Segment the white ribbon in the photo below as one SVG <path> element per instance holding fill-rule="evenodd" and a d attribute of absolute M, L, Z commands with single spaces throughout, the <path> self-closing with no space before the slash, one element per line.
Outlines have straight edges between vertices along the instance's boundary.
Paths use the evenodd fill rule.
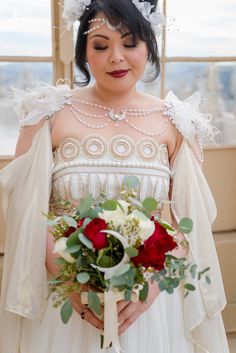
<path fill-rule="evenodd" d="M 116 353 L 120 353 L 123 352 L 119 342 L 118 331 L 118 320 L 117 303 L 122 300 L 124 300 L 124 291 L 120 292 L 119 293 L 118 289 L 113 288 L 109 290 L 102 293 L 101 292 L 97 293 L 102 304 L 104 303 L 104 340 L 103 347 L 104 351 L 110 347 L 111 343 Z M 81 302 L 84 304 L 88 304 L 88 292 L 81 292 Z M 139 299 L 139 295 L 138 290 L 132 292 L 131 297 L 131 301 L 136 303 Z"/>

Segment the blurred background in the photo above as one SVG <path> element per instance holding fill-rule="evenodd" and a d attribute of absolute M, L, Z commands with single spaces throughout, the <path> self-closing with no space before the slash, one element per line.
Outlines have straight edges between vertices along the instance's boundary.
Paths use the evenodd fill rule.
<path fill-rule="evenodd" d="M 218 217 L 213 227 L 215 241 L 221 266 L 228 303 L 223 313 L 225 325 L 230 345 L 231 353 L 236 353 L 236 278 L 233 274 L 236 266 L 236 108 L 236 0 L 162 0 L 160 4 L 167 18 L 167 25 L 159 44 L 161 63 L 161 73 L 158 79 L 150 84 L 139 83 L 139 88 L 148 93 L 164 98 L 169 90 L 173 90 L 180 99 L 184 99 L 198 90 L 202 95 L 201 111 L 213 114 L 213 123 L 221 132 L 217 138 L 217 144 L 213 146 L 205 146 L 205 155 L 204 172 L 214 195 L 218 210 Z M 73 62 L 76 25 L 73 32 L 65 32 L 61 17 L 63 0 L 42 0 L 33 2 L 32 0 L 4 0 L 1 4 L 0 17 L 0 169 L 12 160 L 19 128 L 19 123 L 13 109 L 11 97 L 11 87 L 22 89 L 30 88 L 35 81 L 43 81 L 54 85 L 61 77 L 69 79 L 72 87 L 77 73 Z M 0 238 L 0 250 L 3 254 L 3 245 Z M 0 278 L 3 257 L 0 260 Z"/>

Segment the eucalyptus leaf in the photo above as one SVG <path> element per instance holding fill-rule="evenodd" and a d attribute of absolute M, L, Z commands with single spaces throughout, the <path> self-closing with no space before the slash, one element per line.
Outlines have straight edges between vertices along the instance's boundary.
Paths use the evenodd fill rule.
<path fill-rule="evenodd" d="M 101 305 L 100 300 L 98 296 L 95 292 L 91 291 L 89 291 L 88 294 L 88 305 L 90 309 L 94 311 L 97 315 L 101 315 Z"/>
<path fill-rule="evenodd" d="M 85 199 L 81 200 L 78 206 L 79 213 L 81 214 L 88 211 L 91 207 L 93 203 L 93 198 L 92 194 L 89 194 Z"/>
<path fill-rule="evenodd" d="M 93 246 L 92 242 L 82 233 L 79 234 L 79 239 L 83 245 L 87 246 L 86 247 L 90 249 L 94 249 Z"/>
<path fill-rule="evenodd" d="M 87 227 L 86 226 L 91 222 L 91 219 L 87 217 L 87 218 L 84 219 L 82 227 L 83 229 Z"/>
<path fill-rule="evenodd" d="M 81 249 L 81 245 L 80 244 L 77 244 L 70 246 L 65 249 L 64 252 L 67 253 L 73 254 L 77 252 Z"/>
<path fill-rule="evenodd" d="M 131 300 L 131 293 L 133 293 L 129 290 L 125 290 L 124 295 L 124 299 L 128 302 L 132 301 Z"/>
<path fill-rule="evenodd" d="M 86 272 L 82 272 L 78 274 L 77 274 L 76 278 L 79 283 L 83 284 L 87 283 L 90 279 L 90 275 Z"/>
<path fill-rule="evenodd" d="M 173 232 L 176 230 L 168 223 L 164 221 L 162 221 L 160 220 L 159 222 L 164 228 Z"/>
<path fill-rule="evenodd" d="M 139 252 L 135 247 L 127 247 L 126 249 L 125 247 L 125 252 L 127 253 L 130 258 L 132 258 L 138 256 Z"/>
<path fill-rule="evenodd" d="M 62 258 L 56 258 L 54 261 L 54 263 L 60 266 L 62 266 L 66 264 L 66 261 Z"/>
<path fill-rule="evenodd" d="M 92 209 L 90 209 L 87 214 L 87 215 L 91 220 L 95 218 L 98 218 L 99 216 L 99 212 L 100 214 L 103 210 L 104 209 L 100 207 L 96 207 Z"/>
<path fill-rule="evenodd" d="M 188 283 L 184 285 L 184 288 L 188 290 L 189 291 L 194 291 L 195 290 L 195 286 L 189 283 Z"/>
<path fill-rule="evenodd" d="M 183 233 L 188 234 L 192 231 L 193 227 L 193 223 L 192 219 L 188 218 L 182 218 L 179 223 L 178 230 Z"/>
<path fill-rule="evenodd" d="M 148 282 L 145 282 L 142 289 L 139 293 L 139 298 L 141 301 L 145 301 L 148 295 L 149 289 L 149 287 Z"/>
<path fill-rule="evenodd" d="M 148 197 L 143 200 L 142 204 L 145 210 L 150 213 L 154 212 L 157 208 L 157 202 L 154 198 Z"/>
<path fill-rule="evenodd" d="M 72 316 L 73 310 L 72 304 L 70 300 L 68 299 L 63 305 L 61 308 L 61 318 L 63 323 L 66 324 L 67 324 L 71 316 Z"/>
<path fill-rule="evenodd" d="M 68 247 L 78 244 L 79 242 L 78 236 L 79 232 L 77 229 L 76 231 L 71 234 L 67 240 L 66 244 L 67 246 Z"/>
<path fill-rule="evenodd" d="M 140 183 L 139 179 L 135 176 L 125 176 L 123 184 L 126 186 L 130 189 L 137 187 Z"/>
<path fill-rule="evenodd" d="M 67 225 L 76 229 L 77 227 L 77 221 L 73 218 L 69 216 L 65 215 L 61 218 L 67 223 Z"/>
<path fill-rule="evenodd" d="M 106 200 L 102 205 L 103 209 L 106 210 L 111 211 L 115 211 L 117 208 L 117 201 L 115 200 Z"/>
<path fill-rule="evenodd" d="M 209 276 L 206 276 L 205 279 L 208 284 L 212 283 L 211 282 L 211 280 Z"/>

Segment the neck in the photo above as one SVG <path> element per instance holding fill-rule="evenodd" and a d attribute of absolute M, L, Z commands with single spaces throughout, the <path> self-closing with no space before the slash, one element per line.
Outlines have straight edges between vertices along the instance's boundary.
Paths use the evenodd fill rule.
<path fill-rule="evenodd" d="M 100 103 L 104 104 L 106 106 L 116 108 L 120 108 L 132 105 L 132 103 L 137 96 L 137 93 L 135 85 L 132 89 L 119 91 L 112 91 L 102 87 L 97 84 L 95 84 L 92 89 L 94 96 L 98 99 Z"/>

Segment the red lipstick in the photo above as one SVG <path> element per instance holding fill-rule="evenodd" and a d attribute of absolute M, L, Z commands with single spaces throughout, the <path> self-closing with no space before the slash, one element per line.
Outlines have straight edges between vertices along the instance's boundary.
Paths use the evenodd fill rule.
<path fill-rule="evenodd" d="M 111 72 L 108 72 L 109 75 L 115 78 L 120 78 L 126 76 L 129 70 L 115 70 Z"/>

